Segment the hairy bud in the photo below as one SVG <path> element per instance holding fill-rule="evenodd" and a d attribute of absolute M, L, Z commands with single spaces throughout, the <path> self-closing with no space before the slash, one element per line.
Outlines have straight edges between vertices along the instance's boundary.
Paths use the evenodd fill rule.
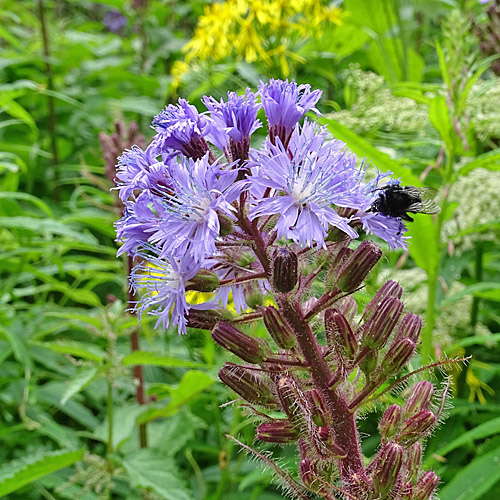
<path fill-rule="evenodd" d="M 200 292 L 212 292 L 218 289 L 220 285 L 220 281 L 218 276 L 213 272 L 206 269 L 200 269 L 194 277 L 189 280 L 186 284 L 186 291 L 192 290 Z"/>
<path fill-rule="evenodd" d="M 276 408 L 276 401 L 271 392 L 270 386 L 264 378 L 258 373 L 253 370 L 231 363 L 225 363 L 219 371 L 219 377 L 221 381 L 248 402 L 272 408 Z"/>
<path fill-rule="evenodd" d="M 368 274 L 382 256 L 382 251 L 380 247 L 371 241 L 364 241 L 359 246 L 349 257 L 341 269 L 336 285 L 341 290 L 348 293 L 353 292 L 360 287 Z"/>
<path fill-rule="evenodd" d="M 360 364 L 361 369 L 365 375 L 369 375 L 371 373 L 376 369 L 378 360 L 378 355 L 377 351 L 369 351 L 368 353 L 363 359 Z"/>
<path fill-rule="evenodd" d="M 403 303 L 398 299 L 394 297 L 387 297 L 380 305 L 371 319 L 362 326 L 362 344 L 373 349 L 379 349 L 385 345 L 398 321 L 403 309 Z"/>
<path fill-rule="evenodd" d="M 224 214 L 219 213 L 218 215 L 217 213 L 219 224 L 219 235 L 222 236 L 226 236 L 232 233 L 234 229 L 234 224 L 231 218 Z"/>
<path fill-rule="evenodd" d="M 413 355 L 416 347 L 414 342 L 409 339 L 404 338 L 398 340 L 391 345 L 383 359 L 381 365 L 381 369 L 386 375 L 390 376 L 398 373 L 405 364 L 409 362 Z"/>
<path fill-rule="evenodd" d="M 268 357 L 271 352 L 270 349 L 263 339 L 251 337 L 242 332 L 229 323 L 223 322 L 219 322 L 212 331 L 212 337 L 218 344 L 245 361 L 256 364 L 261 362 Z"/>
<path fill-rule="evenodd" d="M 381 287 L 374 297 L 366 306 L 363 313 L 362 320 L 367 321 L 372 317 L 379 308 L 384 300 L 387 298 L 393 297 L 399 299 L 401 298 L 402 294 L 402 289 L 400 285 L 396 282 L 392 280 L 389 280 Z"/>
<path fill-rule="evenodd" d="M 405 419 L 409 418 L 423 410 L 429 409 L 434 393 L 434 387 L 432 383 L 424 380 L 419 382 L 414 386 L 405 402 L 403 410 L 404 417 Z"/>
<path fill-rule="evenodd" d="M 435 424 L 437 419 L 435 415 L 429 410 L 423 410 L 407 420 L 404 424 L 400 432 L 397 437 L 397 442 L 407 447 L 426 436 Z"/>
<path fill-rule="evenodd" d="M 418 315 L 411 313 L 404 315 L 399 327 L 397 337 L 402 338 L 408 338 L 415 343 L 417 343 L 422 326 L 422 320 Z"/>
<path fill-rule="evenodd" d="M 290 292 L 296 286 L 298 277 L 298 259 L 296 254 L 287 247 L 277 247 L 275 250 L 272 266 L 273 270 L 273 284 L 276 290 L 283 293 Z"/>
<path fill-rule="evenodd" d="M 310 404 L 312 415 L 314 422 L 318 426 L 323 426 L 327 424 L 328 417 L 329 411 L 323 396 L 317 389 L 311 389 L 305 393 L 306 396 Z"/>
<path fill-rule="evenodd" d="M 345 316 L 337 309 L 330 309 L 325 312 L 325 329 L 327 341 L 329 345 L 340 349 L 340 353 L 348 359 L 353 359 L 358 349 L 358 342 Z"/>
<path fill-rule="evenodd" d="M 393 404 L 387 408 L 379 423 L 378 428 L 380 434 L 383 439 L 387 441 L 395 435 L 398 429 L 401 417 L 402 410 L 399 405 Z"/>
<path fill-rule="evenodd" d="M 277 392 L 280 404 L 281 407 L 288 417 L 290 421 L 297 429 L 301 430 L 308 427 L 307 422 L 312 416 L 305 411 L 309 406 L 309 402 L 305 394 L 292 377 L 288 376 L 281 377 L 277 384 Z"/>
<path fill-rule="evenodd" d="M 422 455 L 422 447 L 419 442 L 415 442 L 404 451 L 403 462 L 403 466 L 406 472 L 406 479 L 411 485 L 415 484 L 420 467 L 421 463 Z"/>
<path fill-rule="evenodd" d="M 310 490 L 316 493 L 320 492 L 322 488 L 322 485 L 319 479 L 317 468 L 310 458 L 305 458 L 300 461 L 299 470 L 300 468 L 300 474 L 303 484 Z"/>
<path fill-rule="evenodd" d="M 421 476 L 413 487 L 412 500 L 428 500 L 432 498 L 432 495 L 437 486 L 439 482 L 439 477 L 435 473 L 431 471 L 427 471 Z"/>
<path fill-rule="evenodd" d="M 187 324 L 189 327 L 203 329 L 211 330 L 219 321 L 226 319 L 230 319 L 231 313 L 226 309 L 222 310 L 221 312 L 213 310 L 203 310 L 191 309 L 187 317 Z"/>
<path fill-rule="evenodd" d="M 264 323 L 269 333 L 278 346 L 285 349 L 290 349 L 296 344 L 296 337 L 292 332 L 290 327 L 279 311 L 271 305 L 263 309 L 262 314 Z"/>
<path fill-rule="evenodd" d="M 287 444 L 296 442 L 299 436 L 297 429 L 286 419 L 280 419 L 270 422 L 261 423 L 257 428 L 257 438 L 262 441 L 283 444 Z"/>
<path fill-rule="evenodd" d="M 402 464 L 403 452 L 403 448 L 399 444 L 391 442 L 384 446 L 379 455 L 376 459 L 377 463 L 376 468 L 373 474 L 373 485 L 377 493 L 381 495 L 386 495 L 391 490 L 397 479 Z"/>

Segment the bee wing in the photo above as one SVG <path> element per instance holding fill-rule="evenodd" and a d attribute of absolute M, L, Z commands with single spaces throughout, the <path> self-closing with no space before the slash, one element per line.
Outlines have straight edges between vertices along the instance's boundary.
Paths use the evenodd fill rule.
<path fill-rule="evenodd" d="M 405 186 L 404 191 L 412 197 L 424 199 L 430 198 L 434 198 L 437 192 L 434 188 L 428 187 L 423 187 Z"/>
<path fill-rule="evenodd" d="M 406 210 L 407 212 L 427 214 L 435 214 L 440 213 L 441 209 L 433 200 L 426 198 L 421 201 L 411 204 Z"/>

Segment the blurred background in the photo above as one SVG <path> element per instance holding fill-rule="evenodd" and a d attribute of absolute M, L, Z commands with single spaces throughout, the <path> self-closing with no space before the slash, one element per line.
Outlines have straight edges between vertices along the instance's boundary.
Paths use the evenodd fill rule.
<path fill-rule="evenodd" d="M 224 435 L 233 434 L 249 445 L 254 441 L 252 420 L 235 405 L 220 406 L 236 396 L 218 382 L 217 372 L 226 358 L 204 330 L 193 330 L 186 336 L 155 330 L 147 318 L 140 325 L 127 311 L 127 260 L 117 259 L 113 225 L 121 210 L 112 186 L 116 157 L 133 144 L 146 145 L 153 134 L 149 126 L 154 115 L 181 96 L 198 106 L 203 94 L 224 97 L 228 90 L 241 91 L 269 78 L 291 78 L 323 91 L 321 122 L 357 154 L 382 170 L 390 170 L 406 184 L 435 188 L 442 211 L 438 217 L 420 216 L 410 225 L 413 238 L 409 252 L 389 253 L 357 298 L 362 306 L 389 277 L 402 283 L 407 308 L 425 318 L 424 338 L 414 368 L 433 358 L 474 356 L 461 372 L 455 373 L 454 400 L 447 420 L 428 444 L 424 462 L 442 477 L 440 500 L 491 500 L 500 497 L 500 305 L 500 1 L 468 0 L 218 0 L 1 0 L 0 19 L 0 497 L 19 499 L 277 500 L 283 497 L 271 474 L 242 453 Z M 361 423 L 364 453 L 371 456 L 379 443 L 372 435 L 382 407 L 374 407 Z M 285 467 L 295 467 L 294 451 L 283 447 L 274 454 Z M 266 335 L 257 323 L 252 333 Z"/>

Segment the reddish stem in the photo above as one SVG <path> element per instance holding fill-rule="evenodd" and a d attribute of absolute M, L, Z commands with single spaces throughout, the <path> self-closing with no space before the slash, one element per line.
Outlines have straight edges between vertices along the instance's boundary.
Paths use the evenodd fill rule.
<path fill-rule="evenodd" d="M 305 319 L 298 303 L 291 303 L 282 295 L 277 298 L 285 318 L 295 333 L 300 349 L 310 368 L 313 381 L 317 389 L 323 393 L 331 413 L 332 424 L 335 435 L 335 443 L 346 451 L 346 458 L 337 460 L 342 481 L 348 487 L 354 473 L 359 478 L 366 478 L 355 416 L 349 411 L 348 402 L 333 386 L 335 378 L 323 356 L 312 329 Z"/>

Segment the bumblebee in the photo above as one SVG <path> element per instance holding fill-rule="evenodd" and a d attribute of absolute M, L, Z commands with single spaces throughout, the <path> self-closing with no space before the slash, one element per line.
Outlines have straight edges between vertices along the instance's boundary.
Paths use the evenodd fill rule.
<path fill-rule="evenodd" d="M 410 222 L 414 220 L 408 213 L 436 214 L 441 211 L 440 207 L 432 200 L 428 197 L 434 194 L 433 190 L 425 187 L 419 188 L 412 186 L 402 186 L 398 184 L 389 184 L 373 191 L 380 191 L 378 198 L 372 204 L 369 211 L 373 212 L 377 212 L 387 216 L 400 218 Z"/>

